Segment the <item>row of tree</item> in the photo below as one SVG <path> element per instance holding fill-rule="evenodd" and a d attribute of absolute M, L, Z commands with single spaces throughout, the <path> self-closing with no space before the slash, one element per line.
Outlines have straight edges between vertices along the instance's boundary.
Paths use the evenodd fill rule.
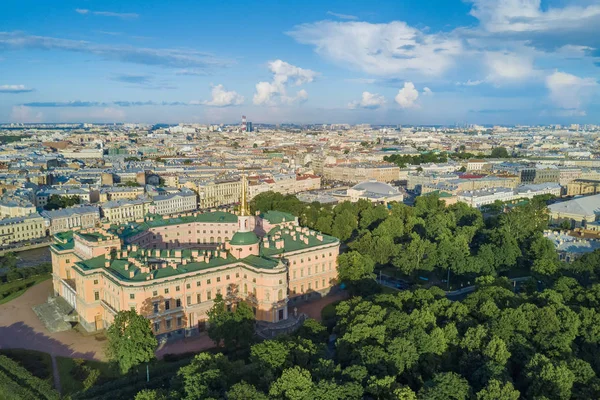
<path fill-rule="evenodd" d="M 600 284 L 585 287 L 571 277 L 559 277 L 550 288 L 540 292 L 530 285 L 521 293 L 515 293 L 507 279 L 485 276 L 478 279 L 478 289 L 461 302 L 451 302 L 440 289 L 436 288 L 352 298 L 337 305 L 332 326 L 328 328 L 315 320 L 307 320 L 297 333 L 258 343 L 244 342 L 247 352 L 199 353 L 190 364 L 181 368 L 167 390 L 146 390 L 139 393 L 135 400 L 166 399 L 277 399 L 292 400 L 315 399 L 408 399 L 439 400 L 591 399 L 600 397 L 600 329 Z M 331 332 L 337 339 L 333 342 L 327 341 Z"/>
<path fill-rule="evenodd" d="M 536 197 L 531 201 L 511 207 L 507 212 L 485 219 L 482 212 L 461 202 L 448 206 L 435 194 L 417 197 L 414 207 L 398 203 L 386 205 L 376 205 L 364 200 L 340 203 L 334 208 L 316 203 L 304 204 L 293 196 L 284 196 L 278 193 L 268 192 L 257 196 L 251 204 L 254 209 L 263 211 L 275 209 L 289 212 L 299 217 L 300 223 L 322 232 L 339 238 L 351 251 L 340 256 L 339 261 L 340 277 L 345 281 L 361 280 L 370 276 L 375 268 L 394 267 L 399 275 L 415 279 L 424 274 L 439 278 L 451 274 L 474 280 L 475 276 L 504 274 L 514 269 L 529 270 L 540 277 L 548 277 L 556 274 L 562 265 L 551 242 L 543 236 L 543 231 L 548 228 L 547 197 Z"/>

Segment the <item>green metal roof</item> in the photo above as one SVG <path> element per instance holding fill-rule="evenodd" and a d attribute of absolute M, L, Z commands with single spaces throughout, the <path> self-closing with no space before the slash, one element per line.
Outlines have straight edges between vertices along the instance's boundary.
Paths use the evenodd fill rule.
<path fill-rule="evenodd" d="M 124 239 L 134 236 L 151 228 L 186 223 L 200 222 L 209 223 L 237 223 L 238 219 L 237 215 L 230 213 L 219 211 L 199 214 L 195 216 L 177 217 L 167 219 L 159 215 L 149 215 L 143 223 L 128 223 L 121 225 L 113 225 L 109 230 Z"/>
<path fill-rule="evenodd" d="M 295 216 L 289 213 L 279 211 L 271 210 L 265 213 L 261 214 L 261 217 L 266 220 L 273 224 L 278 224 L 284 222 L 290 222 L 295 220 Z"/>
<path fill-rule="evenodd" d="M 259 238 L 257 236 L 254 232 L 236 232 L 231 239 L 229 243 L 232 245 L 249 245 L 256 244 L 259 242 Z"/>

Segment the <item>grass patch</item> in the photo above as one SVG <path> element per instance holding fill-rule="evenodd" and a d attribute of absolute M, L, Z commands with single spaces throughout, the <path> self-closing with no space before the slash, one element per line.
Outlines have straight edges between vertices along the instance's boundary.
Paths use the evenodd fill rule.
<path fill-rule="evenodd" d="M 82 376 L 81 367 L 86 366 L 92 369 L 98 370 L 100 374 L 98 379 L 95 385 L 100 385 L 121 376 L 120 372 L 117 367 L 110 363 L 98 361 L 87 360 L 83 360 L 81 366 L 77 365 L 76 359 L 63 357 L 56 357 L 62 389 L 62 394 L 65 395 L 73 394 L 83 390 L 84 386 L 83 382 L 86 376 Z"/>
<path fill-rule="evenodd" d="M 30 288 L 50 278 L 52 274 L 48 274 L 38 275 L 4 284 L 0 285 L 0 304 L 6 303 L 17 298 L 27 291 Z"/>
<path fill-rule="evenodd" d="M 0 349 L 0 354 L 5 356 L 16 362 L 29 371 L 33 375 L 43 380 L 53 380 L 52 364 L 51 357 L 48 353 L 30 350 L 20 349 Z"/>

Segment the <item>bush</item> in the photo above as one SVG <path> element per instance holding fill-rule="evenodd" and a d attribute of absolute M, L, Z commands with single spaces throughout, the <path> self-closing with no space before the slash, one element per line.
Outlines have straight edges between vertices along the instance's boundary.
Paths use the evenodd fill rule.
<path fill-rule="evenodd" d="M 6 378 L 13 381 L 25 389 L 30 391 L 34 394 L 33 396 L 17 397 L 15 398 L 24 398 L 54 400 L 59 400 L 59 395 L 52 387 L 49 382 L 38 378 L 33 375 L 23 367 L 6 356 L 0 355 L 0 372 L 4 373 L 3 381 L 4 385 L 9 385 Z M 2 393 L 7 393 L 3 389 Z"/>

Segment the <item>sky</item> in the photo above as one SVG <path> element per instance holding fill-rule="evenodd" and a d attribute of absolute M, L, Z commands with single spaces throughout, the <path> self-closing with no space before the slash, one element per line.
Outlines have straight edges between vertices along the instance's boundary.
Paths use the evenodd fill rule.
<path fill-rule="evenodd" d="M 0 5 L 0 122 L 124 122 L 157 123 L 233 123 L 245 115 L 254 123 L 278 123 L 465 124 L 541 124 L 600 123 L 600 3 L 596 0 L 429 0 L 327 1 L 323 0 L 199 1 L 1 0 Z"/>

